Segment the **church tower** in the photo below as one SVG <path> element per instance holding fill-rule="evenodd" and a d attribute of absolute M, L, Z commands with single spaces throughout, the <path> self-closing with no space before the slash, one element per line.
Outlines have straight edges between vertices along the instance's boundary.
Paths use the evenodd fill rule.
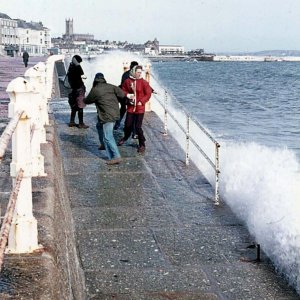
<path fill-rule="evenodd" d="M 68 37 L 72 36 L 74 32 L 73 31 L 73 19 L 66 19 L 66 31 L 65 36 Z"/>

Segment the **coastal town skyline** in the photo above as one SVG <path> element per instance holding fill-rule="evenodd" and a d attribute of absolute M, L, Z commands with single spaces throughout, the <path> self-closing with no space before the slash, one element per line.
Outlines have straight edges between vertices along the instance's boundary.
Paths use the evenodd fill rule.
<path fill-rule="evenodd" d="M 40 21 L 51 30 L 52 37 L 61 36 L 65 31 L 65 19 L 72 18 L 75 22 L 74 31 L 78 33 L 89 33 L 94 35 L 96 39 L 107 40 L 126 41 L 136 43 L 143 43 L 149 39 L 156 37 L 164 44 L 171 44 L 182 45 L 187 49 L 203 48 L 210 52 L 231 51 L 256 51 L 281 49 L 290 50 L 300 50 L 300 41 L 298 34 L 300 27 L 300 20 L 298 16 L 300 12 L 300 2 L 296 0 L 288 0 L 284 2 L 277 0 L 254 0 L 250 2 L 245 0 L 227 0 L 225 5 L 222 0 L 189 0 L 183 5 L 182 1 L 174 0 L 159 1 L 131 0 L 125 3 L 115 0 L 102 4 L 97 1 L 89 0 L 84 2 L 67 0 L 63 2 L 56 0 L 50 2 L 42 1 L 38 2 L 30 0 L 23 3 L 13 0 L 3 5 L 2 12 L 13 18 L 19 18 L 28 21 Z"/>

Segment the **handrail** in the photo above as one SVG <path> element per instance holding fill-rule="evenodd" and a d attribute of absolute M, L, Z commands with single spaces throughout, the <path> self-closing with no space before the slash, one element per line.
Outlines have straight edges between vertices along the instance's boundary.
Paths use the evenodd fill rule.
<path fill-rule="evenodd" d="M 0 138 L 0 159 L 1 161 L 3 157 L 8 146 L 9 142 L 11 139 L 12 135 L 15 130 L 20 119 L 22 114 L 24 113 L 24 110 L 20 110 L 16 112 L 13 117 L 10 121 L 8 125 L 7 125 Z"/>
<path fill-rule="evenodd" d="M 1 227 L 0 234 L 0 270 L 1 272 L 3 262 L 5 249 L 7 242 L 11 225 L 16 204 L 17 200 L 17 198 L 20 188 L 21 182 L 23 177 L 24 171 L 23 169 L 20 169 L 17 176 L 14 187 L 10 196 L 9 201 L 7 207 L 6 213 L 3 220 Z"/>
<path fill-rule="evenodd" d="M 164 88 L 164 95 L 165 93 L 164 104 L 154 92 L 154 96 L 158 103 L 163 107 L 164 111 L 164 135 L 167 135 L 167 115 L 169 115 L 186 136 L 186 165 L 190 164 L 189 163 L 189 141 L 191 141 L 196 148 L 208 162 L 215 171 L 215 202 L 214 200 L 215 205 L 219 205 L 219 200 L 220 196 L 219 189 L 219 176 L 220 172 L 219 163 L 219 152 L 220 145 L 211 135 L 195 118 L 191 116 L 191 114 L 187 112 L 183 106 L 176 101 L 176 104 L 186 117 L 186 128 L 178 121 L 174 115 L 167 106 L 168 104 L 168 93 Z M 191 119 L 197 127 L 215 144 L 215 162 L 212 161 L 205 152 L 195 140 L 191 137 L 190 132 L 190 123 Z M 151 75 L 158 83 L 158 80 L 151 74 Z"/>

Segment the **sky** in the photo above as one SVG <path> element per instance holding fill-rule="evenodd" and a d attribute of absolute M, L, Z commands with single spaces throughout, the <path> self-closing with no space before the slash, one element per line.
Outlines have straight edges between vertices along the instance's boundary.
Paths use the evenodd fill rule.
<path fill-rule="evenodd" d="M 94 35 L 96 39 L 115 41 L 126 41 L 136 43 L 142 43 L 157 38 L 162 45 L 182 45 L 187 50 L 204 48 L 206 52 L 229 52 L 273 50 L 300 50 L 300 0 L 108 0 L 72 0 L 28 0 L 24 1 L 16 0 L 0 0 L 0 12 L 8 15 L 12 18 L 17 18 L 29 21 L 40 21 L 51 30 L 52 37 L 58 37 L 65 33 L 65 19 L 70 18 L 74 20 L 74 33 L 89 33 Z"/>

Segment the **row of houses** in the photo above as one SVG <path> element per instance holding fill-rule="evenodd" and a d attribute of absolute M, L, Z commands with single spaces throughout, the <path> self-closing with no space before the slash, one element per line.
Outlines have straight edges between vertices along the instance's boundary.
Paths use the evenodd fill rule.
<path fill-rule="evenodd" d="M 104 50 L 108 50 L 106 51 L 121 49 L 121 50 L 135 52 L 141 54 L 145 54 L 150 56 L 165 55 L 180 55 L 184 54 L 184 47 L 176 45 L 161 45 L 156 37 L 152 42 L 150 40 L 143 44 L 139 44 L 129 43 L 127 41 L 123 42 L 110 41 L 106 40 L 107 41 L 96 40 L 93 35 L 89 34 L 83 34 L 75 33 L 74 28 L 74 23 L 73 19 L 66 19 L 66 30 L 62 37 L 54 38 L 52 40 L 53 47 L 52 52 L 57 53 L 65 54 L 67 53 L 71 54 L 79 52 L 88 53 L 94 53 L 98 54 L 103 52 Z"/>
<path fill-rule="evenodd" d="M 26 51 L 32 56 L 39 56 L 47 54 L 48 50 L 51 46 L 51 30 L 43 26 L 42 22 L 27 22 L 23 20 L 10 18 L 9 16 L 3 13 L 0 13 L 0 55 L 5 55 L 14 56 L 21 55 L 22 51 Z"/>
<path fill-rule="evenodd" d="M 156 38 L 152 41 L 148 41 L 143 44 L 136 44 L 125 42 L 115 42 L 96 40 L 93 35 L 89 34 L 74 33 L 73 23 L 73 19 L 66 19 L 66 30 L 62 37 L 51 39 L 51 32 L 47 27 L 43 26 L 42 22 L 28 22 L 18 19 L 13 19 L 4 13 L 0 13 L 0 55 L 19 56 L 26 50 L 30 56 L 39 56 L 48 54 L 52 52 L 56 54 L 91 53 L 99 54 L 106 50 L 110 50 L 121 49 L 126 51 L 130 51 L 151 56 L 164 55 L 180 55 L 184 54 L 184 47 L 175 45 L 161 45 Z"/>

